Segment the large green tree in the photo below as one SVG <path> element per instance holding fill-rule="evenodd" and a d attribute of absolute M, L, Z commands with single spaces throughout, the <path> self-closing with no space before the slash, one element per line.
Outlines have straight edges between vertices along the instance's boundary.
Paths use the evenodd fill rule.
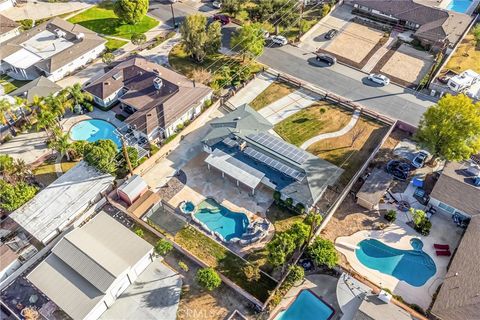
<path fill-rule="evenodd" d="M 222 11 L 232 16 L 235 16 L 242 8 L 242 4 L 240 0 L 223 0 L 222 3 L 222 8 L 221 6 Z"/>
<path fill-rule="evenodd" d="M 420 122 L 416 135 L 416 139 L 427 149 L 431 152 L 434 158 L 441 158 L 452 161 L 458 161 L 467 159 L 472 155 L 480 152 L 480 103 L 473 103 L 471 99 L 462 94 L 455 96 L 447 94 L 425 112 Z"/>
<path fill-rule="evenodd" d="M 317 264 L 322 265 L 326 265 L 327 267 L 332 268 L 338 263 L 338 254 L 333 243 L 329 240 L 320 238 L 316 238 L 312 245 L 308 249 L 308 253 Z"/>
<path fill-rule="evenodd" d="M 231 46 L 234 50 L 242 52 L 243 60 L 247 56 L 254 57 L 258 56 L 262 54 L 264 50 L 265 40 L 263 33 L 262 27 L 260 23 L 245 24 L 231 39 Z"/>
<path fill-rule="evenodd" d="M 34 197 L 38 189 L 35 187 L 24 182 L 20 182 L 16 184 L 11 184 L 3 180 L 0 180 L 0 209 L 11 212 L 17 209 Z"/>
<path fill-rule="evenodd" d="M 148 11 L 149 5 L 149 0 L 115 0 L 114 7 L 114 11 L 117 16 L 125 23 L 134 25 L 141 21 L 144 18 Z"/>
<path fill-rule="evenodd" d="M 287 28 L 294 26 L 299 18 L 300 14 L 300 6 L 298 1 L 284 0 L 259 0 L 257 6 L 252 7 L 250 10 L 250 15 L 255 21 L 262 22 L 267 21 L 273 24 L 275 28 L 275 31 L 278 35 L 280 27 Z"/>
<path fill-rule="evenodd" d="M 100 140 L 88 144 L 84 146 L 84 160 L 90 165 L 96 168 L 100 171 L 107 173 L 114 173 L 117 167 L 116 166 L 115 157 L 117 153 L 117 147 L 115 143 L 111 140 Z"/>
<path fill-rule="evenodd" d="M 293 253 L 296 247 L 296 238 L 291 234 L 288 231 L 276 233 L 273 239 L 267 244 L 266 248 L 268 253 L 267 258 L 268 262 L 275 267 L 279 266 L 284 265 L 289 255 Z"/>
<path fill-rule="evenodd" d="M 182 43 L 186 52 L 197 62 L 202 62 L 208 54 L 216 53 L 219 49 L 221 44 L 221 26 L 219 22 L 211 23 L 207 28 L 207 19 L 204 15 L 196 14 L 187 17 L 180 27 L 180 31 L 182 38 Z"/>

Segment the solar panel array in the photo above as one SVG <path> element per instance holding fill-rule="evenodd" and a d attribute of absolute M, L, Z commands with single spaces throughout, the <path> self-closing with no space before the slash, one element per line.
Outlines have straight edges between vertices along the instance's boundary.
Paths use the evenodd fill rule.
<path fill-rule="evenodd" d="M 250 147 L 247 147 L 242 151 L 249 156 L 281 172 L 282 173 L 299 181 L 303 180 L 305 178 L 305 174 L 282 163 Z"/>
<path fill-rule="evenodd" d="M 223 142 L 225 144 L 231 148 L 235 147 L 239 144 L 238 143 L 237 141 L 232 139 L 228 137 L 224 139 Z"/>
<path fill-rule="evenodd" d="M 276 153 L 285 157 L 297 163 L 298 164 L 302 164 L 308 159 L 309 155 L 308 153 L 276 137 L 266 133 L 261 133 L 249 134 L 247 137 L 248 138 L 275 152 Z"/>

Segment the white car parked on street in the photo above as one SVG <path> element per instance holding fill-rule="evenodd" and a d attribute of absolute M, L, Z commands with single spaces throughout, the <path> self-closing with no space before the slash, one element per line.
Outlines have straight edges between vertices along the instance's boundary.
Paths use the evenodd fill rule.
<path fill-rule="evenodd" d="M 279 35 L 275 35 L 270 38 L 273 43 L 281 46 L 285 45 L 289 42 L 288 41 L 284 36 Z"/>
<path fill-rule="evenodd" d="M 385 86 L 389 84 L 390 83 L 390 79 L 387 77 L 383 75 L 379 74 L 370 74 L 368 77 L 369 80 L 371 81 Z"/>

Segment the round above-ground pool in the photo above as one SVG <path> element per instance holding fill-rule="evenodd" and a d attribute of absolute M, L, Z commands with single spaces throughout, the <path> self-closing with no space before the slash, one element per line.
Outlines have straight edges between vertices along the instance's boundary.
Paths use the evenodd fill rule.
<path fill-rule="evenodd" d="M 90 142 L 93 142 L 104 139 L 109 139 L 113 141 L 120 148 L 122 144 L 120 139 L 115 133 L 116 128 L 110 123 L 106 121 L 98 119 L 91 119 L 87 120 L 84 120 L 77 123 L 70 129 L 70 138 L 73 140 L 82 140 Z"/>
<path fill-rule="evenodd" d="M 417 287 L 424 285 L 436 272 L 436 265 L 432 258 L 422 250 L 423 246 L 423 242 L 419 239 L 413 239 L 409 242 L 414 250 L 402 250 L 391 247 L 375 239 L 365 239 L 358 243 L 358 247 L 355 251 L 356 256 L 361 263 L 367 267 L 381 272 L 390 275 L 411 285 Z"/>

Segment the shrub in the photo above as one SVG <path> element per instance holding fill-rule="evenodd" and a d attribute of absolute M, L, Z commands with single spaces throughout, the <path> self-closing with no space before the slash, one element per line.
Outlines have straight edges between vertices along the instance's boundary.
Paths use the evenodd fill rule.
<path fill-rule="evenodd" d="M 25 20 L 21 20 L 20 23 L 22 30 L 27 30 L 31 29 L 34 25 L 34 20 L 30 19 L 23 19 Z"/>
<path fill-rule="evenodd" d="M 157 153 L 160 149 L 156 144 L 151 143 L 149 146 L 150 151 L 151 155 L 153 155 Z"/>
<path fill-rule="evenodd" d="M 252 281 L 257 281 L 261 278 L 260 271 L 259 267 L 256 265 L 250 264 L 243 266 L 243 271 L 247 280 L 247 281 L 251 282 Z"/>
<path fill-rule="evenodd" d="M 163 256 L 167 255 L 173 248 L 173 244 L 168 241 L 164 239 L 162 239 L 158 241 L 155 246 L 155 252 Z"/>
<path fill-rule="evenodd" d="M 328 268 L 332 268 L 337 265 L 339 257 L 334 245 L 332 241 L 325 239 L 317 238 L 313 243 L 308 249 L 308 253 L 317 264 L 327 266 Z"/>
<path fill-rule="evenodd" d="M 429 235 L 430 230 L 432 225 L 430 221 L 429 221 L 425 212 L 421 210 L 417 210 L 412 208 L 411 207 L 410 212 L 412 215 L 413 219 L 414 229 L 421 234 L 425 236 Z"/>
<path fill-rule="evenodd" d="M 274 191 L 273 196 L 274 202 L 277 204 L 279 204 L 281 200 L 281 193 L 278 191 Z"/>
<path fill-rule="evenodd" d="M 179 131 L 183 130 L 185 126 L 182 122 L 181 124 L 177 125 L 176 130 Z"/>
<path fill-rule="evenodd" d="M 321 16 L 322 18 L 326 16 L 330 12 L 331 8 L 331 6 L 329 4 L 325 3 L 324 5 L 323 3 L 321 10 L 322 10 L 321 12 Z"/>
<path fill-rule="evenodd" d="M 94 108 L 94 107 L 91 103 L 87 102 L 84 102 L 83 105 L 85 109 L 89 112 L 92 112 Z"/>
<path fill-rule="evenodd" d="M 179 261 L 178 264 L 181 269 L 186 272 L 190 271 L 189 270 L 189 268 L 187 264 L 182 261 Z"/>
<path fill-rule="evenodd" d="M 384 215 L 386 216 L 384 216 L 386 220 L 390 222 L 394 222 L 396 219 L 396 211 L 394 210 L 390 210 Z"/>
<path fill-rule="evenodd" d="M 115 59 L 115 55 L 109 52 L 107 52 L 102 55 L 102 60 L 106 65 L 110 65 Z"/>
<path fill-rule="evenodd" d="M 144 231 L 142 229 L 138 228 L 136 228 L 134 232 L 135 232 L 136 235 L 142 238 L 144 237 Z"/>
<path fill-rule="evenodd" d="M 420 222 L 421 223 L 415 226 L 415 230 L 424 236 L 428 236 L 429 235 L 432 224 L 430 220 L 426 219 L 424 219 L 424 220 Z"/>
<path fill-rule="evenodd" d="M 304 270 L 301 266 L 295 265 L 290 267 L 290 272 L 287 277 L 286 281 L 288 281 L 292 283 L 293 284 L 303 279 L 305 275 Z"/>
<path fill-rule="evenodd" d="M 305 212 L 305 206 L 301 203 L 297 203 L 295 206 L 295 210 L 300 214 L 304 214 Z"/>
<path fill-rule="evenodd" d="M 140 45 L 144 43 L 147 39 L 145 34 L 141 33 L 133 33 L 131 36 L 131 42 L 135 45 Z"/>
<path fill-rule="evenodd" d="M 208 290 L 211 291 L 220 286 L 221 284 L 221 279 L 217 272 L 213 269 L 213 268 L 210 267 L 206 268 L 202 268 L 197 271 L 196 276 L 196 281 L 197 281 L 199 285 Z"/>
<path fill-rule="evenodd" d="M 285 205 L 286 207 L 291 208 L 293 205 L 293 199 L 291 198 L 287 198 L 284 203 L 285 203 Z"/>

